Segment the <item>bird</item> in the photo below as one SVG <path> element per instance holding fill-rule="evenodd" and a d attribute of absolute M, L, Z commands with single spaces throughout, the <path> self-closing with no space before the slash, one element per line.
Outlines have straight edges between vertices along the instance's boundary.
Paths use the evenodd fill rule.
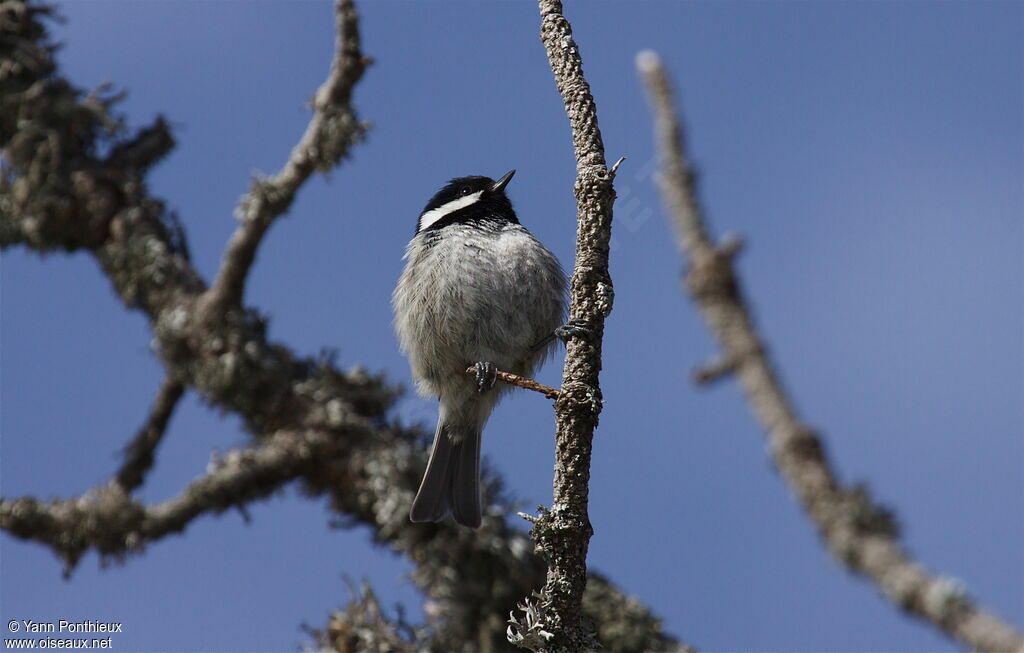
<path fill-rule="evenodd" d="M 411 522 L 439 522 L 450 514 L 459 525 L 478 529 L 482 520 L 480 477 L 481 433 L 499 398 L 512 387 L 496 379 L 497 369 L 529 378 L 552 352 L 556 339 L 578 335 L 585 327 L 563 323 L 566 311 L 566 276 L 557 258 L 520 223 L 505 190 L 516 171 L 512 170 L 497 180 L 482 175 L 453 178 L 429 200 L 417 219 L 415 234 L 404 252 L 405 265 L 392 296 L 395 329 L 401 350 L 407 357 L 419 393 L 439 400 L 438 420 L 426 469 L 410 510 Z"/>

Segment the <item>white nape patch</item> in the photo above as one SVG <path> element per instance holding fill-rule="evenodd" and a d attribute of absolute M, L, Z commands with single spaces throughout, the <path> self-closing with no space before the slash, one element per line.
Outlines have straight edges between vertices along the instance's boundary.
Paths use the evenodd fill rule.
<path fill-rule="evenodd" d="M 438 221 L 450 214 L 456 211 L 469 206 L 476 202 L 481 198 L 483 191 L 481 190 L 448 202 L 441 206 L 426 212 L 420 218 L 418 232 L 422 232 Z"/>

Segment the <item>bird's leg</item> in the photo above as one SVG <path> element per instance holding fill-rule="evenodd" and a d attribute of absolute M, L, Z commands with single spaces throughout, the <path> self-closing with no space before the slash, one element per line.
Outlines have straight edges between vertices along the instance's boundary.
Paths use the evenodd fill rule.
<path fill-rule="evenodd" d="M 586 338 L 592 336 L 592 329 L 586 326 L 583 320 L 572 319 L 568 322 L 558 327 L 550 334 L 531 348 L 534 352 L 544 347 L 556 338 L 566 343 L 570 338 L 575 337 Z"/>
<path fill-rule="evenodd" d="M 479 394 L 484 394 L 494 387 L 497 377 L 497 368 L 492 362 L 478 362 L 474 364 L 476 372 L 476 377 L 477 387 Z"/>

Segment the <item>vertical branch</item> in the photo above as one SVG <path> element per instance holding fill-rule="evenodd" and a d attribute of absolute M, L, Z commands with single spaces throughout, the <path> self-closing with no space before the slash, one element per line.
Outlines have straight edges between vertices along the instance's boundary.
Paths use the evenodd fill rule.
<path fill-rule="evenodd" d="M 612 287 L 608 267 L 615 167 L 607 169 L 595 102 L 583 73 L 581 57 L 559 0 L 540 0 L 541 38 L 571 125 L 577 168 L 574 190 L 578 209 L 578 226 L 575 264 L 571 280 L 570 316 L 573 323 L 586 327 L 587 335 L 568 340 L 561 390 L 556 405 L 556 453 L 553 502 L 550 511 L 543 511 L 531 530 L 538 551 L 549 565 L 539 607 L 527 601 L 527 619 L 533 627 L 514 623 L 509 636 L 514 643 L 544 650 L 586 651 L 597 644 L 593 636 L 581 621 L 581 602 L 587 579 L 586 557 L 592 530 L 588 513 L 588 500 L 592 439 L 602 404 L 599 378 L 604 321 L 612 306 Z M 539 614 L 540 621 L 531 618 Z"/>
<path fill-rule="evenodd" d="M 685 142 L 669 80 L 656 54 L 647 51 L 638 55 L 637 66 L 647 86 L 654 114 L 656 139 L 662 159 L 663 172 L 660 183 L 667 210 L 679 233 L 681 247 L 689 261 L 686 282 L 705 320 L 725 354 L 721 360 L 701 374 L 706 380 L 734 372 L 749 404 L 766 435 L 775 464 L 807 512 L 836 559 L 852 571 L 867 577 L 898 607 L 926 621 L 974 649 L 989 651 L 1024 651 L 1024 638 L 1012 627 L 974 602 L 954 580 L 933 574 L 918 564 L 902 547 L 894 514 L 874 503 L 863 485 L 844 485 L 836 475 L 820 436 L 804 424 L 786 393 L 776 369 L 764 349 L 734 269 L 733 258 L 739 249 L 737 240 L 714 244 L 709 236 L 696 198 L 695 181 L 685 155 Z"/>

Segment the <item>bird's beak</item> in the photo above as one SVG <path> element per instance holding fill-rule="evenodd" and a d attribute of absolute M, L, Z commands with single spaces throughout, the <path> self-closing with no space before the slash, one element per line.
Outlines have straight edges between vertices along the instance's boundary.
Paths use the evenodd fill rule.
<path fill-rule="evenodd" d="M 498 180 L 494 184 L 491 189 L 491 192 L 498 192 L 503 191 L 514 175 L 516 170 L 511 170 Z"/>

